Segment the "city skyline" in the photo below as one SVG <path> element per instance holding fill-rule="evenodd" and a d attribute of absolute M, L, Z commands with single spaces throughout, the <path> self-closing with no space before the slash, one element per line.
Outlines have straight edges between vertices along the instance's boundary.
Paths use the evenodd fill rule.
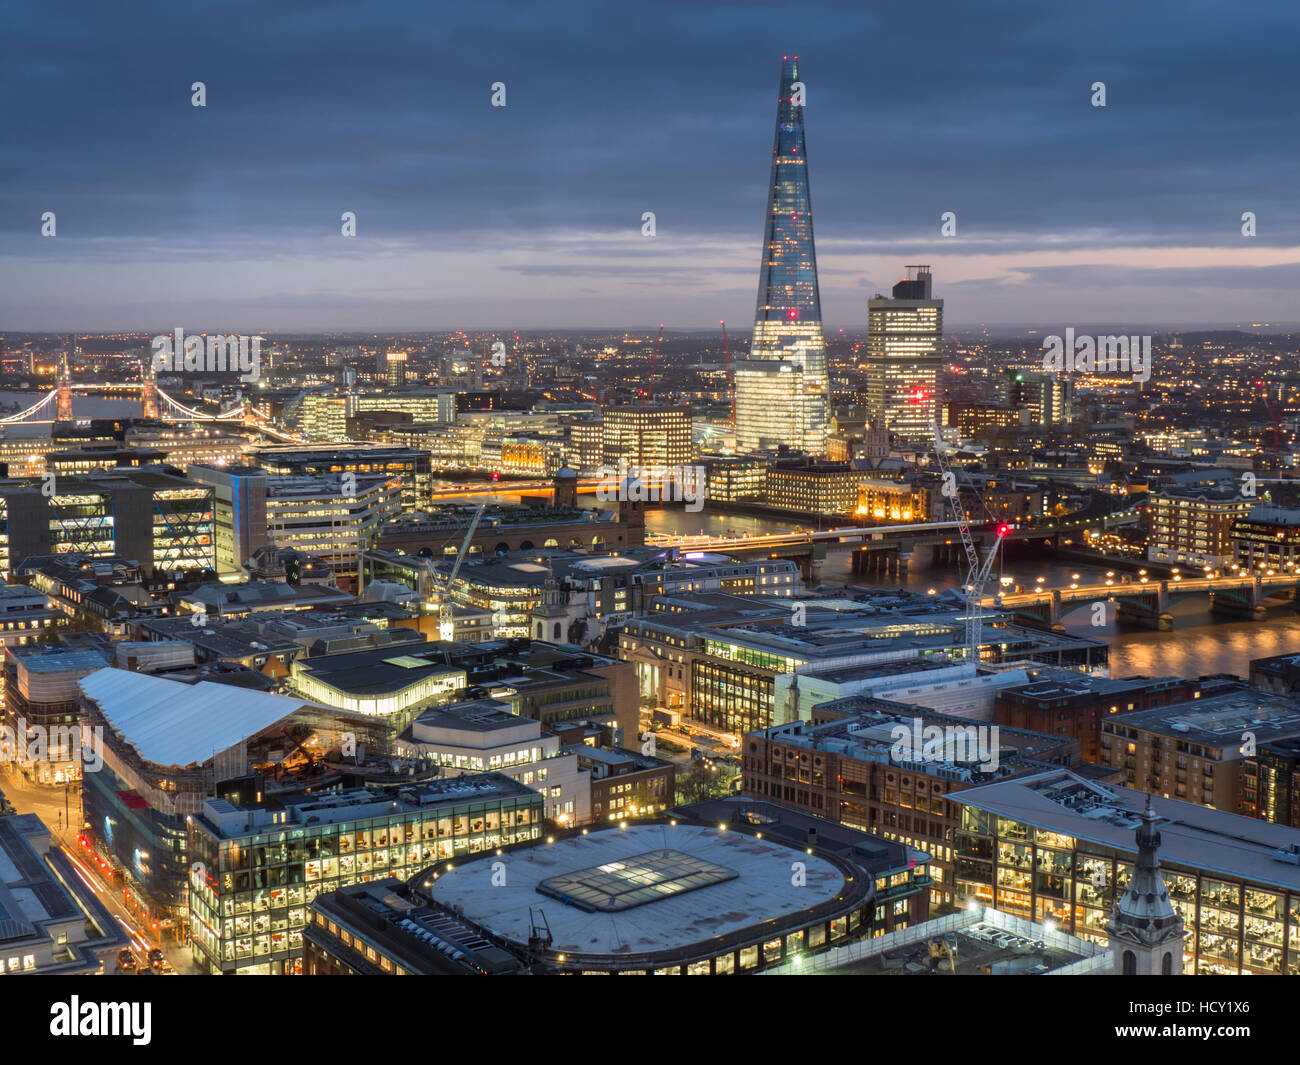
<path fill-rule="evenodd" d="M 67 65 L 18 59 L 1 74 L 28 104 L 11 118 L 1 187 L 0 326 L 13 330 L 117 330 L 162 320 L 285 331 L 486 328 L 586 328 L 667 322 L 683 329 L 746 318 L 765 172 L 758 159 L 770 134 L 770 63 L 791 52 L 811 63 L 807 105 L 816 122 L 824 322 L 832 329 L 863 323 L 866 299 L 893 286 L 901 262 L 928 261 L 943 280 L 950 327 L 1023 322 L 1028 302 L 1046 323 L 1113 320 L 1154 325 L 1286 323 L 1300 259 L 1300 215 L 1285 179 L 1287 147 L 1272 131 L 1296 84 L 1273 5 L 1256 5 L 1240 24 L 1105 5 L 1105 18 L 999 8 L 990 19 L 949 5 L 922 26 L 905 11 L 870 13 L 835 4 L 810 9 L 793 33 L 781 18 L 703 19 L 679 33 L 685 9 L 669 6 L 668 27 L 579 4 L 548 17 L 484 21 L 467 13 L 395 38 L 383 30 L 385 6 L 370 20 L 279 12 L 255 27 L 235 17 L 180 39 L 176 25 L 113 18 L 93 9 L 60 33 Z M 1073 47 L 1037 75 L 1013 62 L 1067 38 Z M 55 30 L 34 12 L 15 35 L 36 54 Z M 147 73 L 121 71 L 112 42 L 156 56 Z M 357 237 L 339 235 L 344 211 L 356 213 Z M 43 212 L 56 213 L 57 236 L 40 237 Z M 205 81 L 206 107 L 190 106 L 194 81 Z M 956 236 L 940 237 L 941 216 L 956 214 Z M 1241 235 L 1245 211 L 1257 215 L 1258 236 Z M 1091 105 L 1097 81 L 1109 87 L 1106 108 Z M 107 118 L 86 102 L 103 92 L 111 105 Z M 656 214 L 656 236 L 641 236 L 643 213 Z M 505 107 L 490 106 L 496 83 L 505 85 Z"/>

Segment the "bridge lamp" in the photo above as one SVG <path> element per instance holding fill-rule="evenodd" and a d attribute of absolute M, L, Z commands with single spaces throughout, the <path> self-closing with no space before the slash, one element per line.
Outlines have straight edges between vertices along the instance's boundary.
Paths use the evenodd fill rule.
<path fill-rule="evenodd" d="M 1176 575 L 1180 573 L 1180 567 L 1174 567 L 1171 569 L 1171 573 Z"/>
<path fill-rule="evenodd" d="M 1149 582 L 1149 578 L 1145 577 L 1140 578 L 1140 583 L 1147 583 Z"/>
<path fill-rule="evenodd" d="M 1080 579 L 1080 573 L 1074 573 L 1071 575 L 1071 579 L 1076 581 Z"/>
<path fill-rule="evenodd" d="M 1107 571 L 1106 573 L 1106 577 L 1111 578 L 1115 577 L 1114 576 L 1114 571 Z"/>

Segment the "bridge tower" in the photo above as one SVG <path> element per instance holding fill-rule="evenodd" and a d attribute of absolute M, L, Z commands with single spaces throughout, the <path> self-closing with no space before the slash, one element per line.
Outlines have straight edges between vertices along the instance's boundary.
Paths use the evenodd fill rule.
<path fill-rule="evenodd" d="M 59 421 L 73 421 L 72 396 L 68 352 L 64 351 L 60 357 L 56 401 L 56 409 L 55 418 Z"/>
<path fill-rule="evenodd" d="M 141 395 L 142 415 L 143 419 L 158 419 L 160 415 L 156 372 L 151 363 L 147 364 L 142 364 L 141 383 Z"/>

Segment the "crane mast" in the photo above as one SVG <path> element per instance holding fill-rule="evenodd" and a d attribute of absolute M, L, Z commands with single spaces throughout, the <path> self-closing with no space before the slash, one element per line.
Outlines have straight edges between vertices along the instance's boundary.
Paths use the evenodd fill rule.
<path fill-rule="evenodd" d="M 730 397 L 730 423 L 732 432 L 735 433 L 736 413 L 735 389 L 729 345 L 724 319 L 720 322 L 722 332 L 728 389 Z"/>
<path fill-rule="evenodd" d="M 968 660 L 977 666 L 982 634 L 982 611 L 983 589 L 988 579 L 992 564 L 1004 538 L 1011 529 L 1007 524 L 999 524 L 996 528 L 996 538 L 985 558 L 981 559 L 970 530 L 970 524 L 960 497 L 959 487 L 946 455 L 947 443 L 937 422 L 932 424 L 935 446 L 934 453 L 941 472 L 941 492 L 947 499 L 960 533 L 967 561 L 967 574 L 964 587 L 966 600 L 966 623 L 965 634 Z"/>
<path fill-rule="evenodd" d="M 654 387 L 660 348 L 664 327 L 662 322 L 659 327 L 659 331 L 654 346 L 652 358 L 652 365 L 648 388 L 648 399 L 653 402 L 654 395 Z"/>
<path fill-rule="evenodd" d="M 451 571 L 440 589 L 439 616 L 439 639 L 451 642 L 454 638 L 454 612 L 450 597 L 452 586 L 469 548 L 470 543 L 487 505 L 485 501 L 479 505 L 470 522 Z"/>

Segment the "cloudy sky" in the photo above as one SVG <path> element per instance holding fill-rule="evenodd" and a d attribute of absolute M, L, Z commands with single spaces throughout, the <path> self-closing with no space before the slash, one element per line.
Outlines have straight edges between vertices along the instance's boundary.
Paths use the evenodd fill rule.
<path fill-rule="evenodd" d="M 829 328 L 864 329 L 866 299 L 895 282 L 906 263 L 931 262 L 950 326 L 1002 323 L 1114 326 L 1300 322 L 1300 162 L 1295 9 L 1291 3 L 1115 2 L 691 2 L 330 2 L 44 3 L 11 9 L 0 72 L 0 330 L 216 329 L 229 332 L 629 326 L 707 327 L 724 317 L 738 334 L 752 321 L 781 56 L 800 55 L 823 312 Z M 356 238 L 340 235 L 342 212 L 356 212 Z M 941 215 L 956 214 L 956 237 L 940 237 Z M 206 83 L 206 108 L 190 105 L 194 81 Z M 506 84 L 506 107 L 491 107 L 492 83 Z M 1106 83 L 1106 107 L 1091 106 L 1093 82 Z M 45 211 L 56 214 L 56 237 L 40 235 Z M 645 211 L 656 214 L 656 237 L 641 236 Z M 1245 211 L 1255 212 L 1257 236 L 1241 235 Z"/>

